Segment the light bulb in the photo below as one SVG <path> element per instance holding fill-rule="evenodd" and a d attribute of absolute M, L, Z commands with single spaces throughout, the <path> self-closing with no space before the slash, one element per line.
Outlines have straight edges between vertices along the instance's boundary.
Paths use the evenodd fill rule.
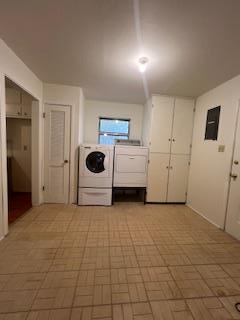
<path fill-rule="evenodd" d="M 141 73 L 144 73 L 146 71 L 148 62 L 149 62 L 149 59 L 146 57 L 141 57 L 140 59 L 139 57 L 138 64 L 138 68 Z"/>

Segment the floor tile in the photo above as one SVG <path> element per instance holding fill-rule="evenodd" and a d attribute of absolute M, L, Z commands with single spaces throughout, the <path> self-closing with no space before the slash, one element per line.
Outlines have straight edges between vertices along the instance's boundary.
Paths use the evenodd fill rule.
<path fill-rule="evenodd" d="M 74 295 L 74 288 L 57 288 L 53 289 L 40 289 L 37 294 L 35 299 L 34 300 L 32 307 L 33 310 L 49 309 L 60 308 L 68 308 L 72 306 L 73 299 Z"/>
<path fill-rule="evenodd" d="M 232 318 L 229 312 L 228 311 L 221 302 L 221 301 L 216 298 L 205 298 L 201 299 L 195 299 L 187 300 L 187 304 L 193 315 L 195 320 L 220 320 L 235 319 L 239 319 L 237 318 Z"/>
<path fill-rule="evenodd" d="M 36 291 L 34 290 L 20 290 L 16 291 L 4 291 L 0 292 L 0 313 L 16 312 L 23 311 L 27 311 L 31 309 L 31 306 L 36 295 Z"/>
<path fill-rule="evenodd" d="M 183 300 L 174 300 L 172 301 L 155 301 L 151 302 L 151 306 L 154 318 L 154 319 L 159 320 L 194 320 L 194 319 L 185 301 Z M 204 319 L 205 320 L 205 318 L 201 318 L 202 320 Z"/>
<path fill-rule="evenodd" d="M 53 309 L 51 310 L 32 311 L 28 314 L 27 320 L 66 320 L 70 319 L 71 311 L 71 309 Z"/>

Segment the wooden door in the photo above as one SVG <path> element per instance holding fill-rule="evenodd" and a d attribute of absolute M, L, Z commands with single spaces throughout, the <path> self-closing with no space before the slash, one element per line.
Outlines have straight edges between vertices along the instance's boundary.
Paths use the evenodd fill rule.
<path fill-rule="evenodd" d="M 68 203 L 69 195 L 69 167 L 70 145 L 70 106 L 45 105 L 45 164 L 45 191 L 44 195 L 45 202 L 56 203 Z"/>

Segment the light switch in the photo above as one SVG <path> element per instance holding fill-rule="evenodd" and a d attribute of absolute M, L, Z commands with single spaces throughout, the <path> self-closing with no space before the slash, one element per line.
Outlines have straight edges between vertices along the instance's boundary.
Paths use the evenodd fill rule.
<path fill-rule="evenodd" d="M 219 145 L 218 148 L 218 152 L 224 152 L 225 150 L 225 145 Z"/>

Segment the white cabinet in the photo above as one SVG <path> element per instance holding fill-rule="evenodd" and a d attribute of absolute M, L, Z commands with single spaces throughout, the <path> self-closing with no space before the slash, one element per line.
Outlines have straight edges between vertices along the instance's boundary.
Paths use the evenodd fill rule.
<path fill-rule="evenodd" d="M 19 104 L 20 106 L 21 102 L 21 92 L 19 90 L 12 88 L 6 88 L 6 104 Z"/>
<path fill-rule="evenodd" d="M 31 117 L 31 105 L 22 105 L 22 111 L 21 113 L 22 117 L 32 118 Z"/>
<path fill-rule="evenodd" d="M 147 196 L 147 202 L 166 202 L 167 198 L 168 176 L 168 168 L 169 164 L 170 156 L 169 154 L 154 153 L 150 153 L 149 162 L 148 173 Z"/>
<path fill-rule="evenodd" d="M 178 154 L 190 154 L 190 148 L 192 136 L 193 123 L 194 105 L 194 101 L 189 99 L 185 99 L 175 98 L 174 114 L 173 123 L 172 136 L 171 153 Z"/>
<path fill-rule="evenodd" d="M 6 104 L 6 113 L 7 117 L 17 117 L 21 116 L 21 104 Z"/>
<path fill-rule="evenodd" d="M 12 88 L 6 88 L 6 115 L 7 117 L 20 118 L 26 118 L 30 119 L 31 118 L 31 114 L 32 104 L 33 98 L 28 94 L 22 91 Z"/>
<path fill-rule="evenodd" d="M 171 155 L 169 170 L 168 189 L 167 198 L 167 202 L 185 202 L 186 200 L 187 184 L 188 180 L 189 162 L 189 155 L 175 155 Z"/>
<path fill-rule="evenodd" d="M 29 117 L 30 119 L 31 115 L 32 102 L 32 98 L 29 94 L 25 93 L 22 93 L 22 116 L 27 117 Z"/>
<path fill-rule="evenodd" d="M 150 132 L 150 152 L 154 152 L 169 153 L 170 151 L 171 144 L 172 126 L 174 106 L 174 98 L 168 97 L 154 96 L 152 99 L 152 104 L 153 106 Z"/>
<path fill-rule="evenodd" d="M 152 96 L 152 108 L 151 113 L 149 146 L 150 152 L 150 160 L 148 172 L 147 197 L 147 202 L 186 202 L 186 197 L 188 176 L 190 155 L 192 134 L 194 110 L 194 100 L 185 98 L 178 98 L 163 96 Z"/>

